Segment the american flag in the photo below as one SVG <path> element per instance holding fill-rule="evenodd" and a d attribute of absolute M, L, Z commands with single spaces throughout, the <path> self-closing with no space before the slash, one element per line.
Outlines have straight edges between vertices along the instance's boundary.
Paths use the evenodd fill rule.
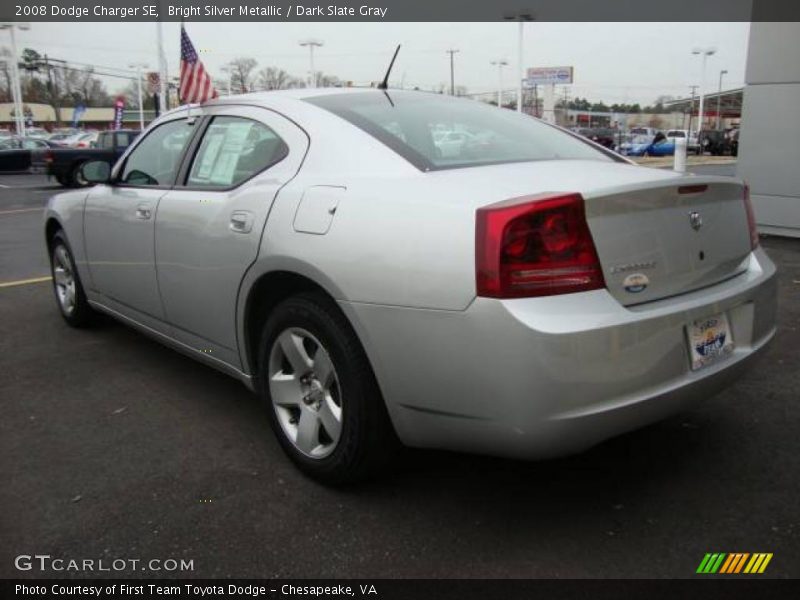
<path fill-rule="evenodd" d="M 182 103 L 201 103 L 207 100 L 218 96 L 210 78 L 198 56 L 190 39 L 182 25 L 181 30 L 181 53 L 179 94 Z"/>

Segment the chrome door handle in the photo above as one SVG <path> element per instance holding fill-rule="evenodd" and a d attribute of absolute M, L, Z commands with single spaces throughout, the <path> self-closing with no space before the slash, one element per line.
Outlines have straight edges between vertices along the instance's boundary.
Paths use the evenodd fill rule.
<path fill-rule="evenodd" d="M 146 205 L 139 205 L 136 209 L 136 219 L 147 220 L 151 218 L 152 212 L 150 207 Z"/>
<path fill-rule="evenodd" d="M 231 215 L 229 227 L 231 231 L 238 233 L 248 233 L 251 231 L 253 223 L 253 214 L 248 211 L 234 211 Z"/>

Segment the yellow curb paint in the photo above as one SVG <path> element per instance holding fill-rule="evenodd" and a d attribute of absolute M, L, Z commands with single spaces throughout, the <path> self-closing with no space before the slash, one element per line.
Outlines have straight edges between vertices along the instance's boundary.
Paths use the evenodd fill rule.
<path fill-rule="evenodd" d="M 51 281 L 52 278 L 49 276 L 44 277 L 34 278 L 14 281 L 4 282 L 0 282 L 0 288 L 3 288 L 20 286 Z"/>

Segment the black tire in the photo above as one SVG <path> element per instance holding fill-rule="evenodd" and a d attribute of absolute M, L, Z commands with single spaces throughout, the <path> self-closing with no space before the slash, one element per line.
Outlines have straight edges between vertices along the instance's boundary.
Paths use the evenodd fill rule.
<path fill-rule="evenodd" d="M 96 314 L 88 303 L 74 260 L 71 249 L 63 232 L 59 230 L 54 234 L 50 246 L 51 250 L 50 255 L 51 272 L 54 295 L 60 312 L 65 321 L 72 327 L 81 328 L 89 326 Z M 72 278 L 73 283 L 71 308 L 62 298 L 61 294 L 66 292 L 62 289 L 57 278 L 57 270 L 62 267 L 61 262 L 68 262 L 69 274 Z"/>
<path fill-rule="evenodd" d="M 259 387 L 267 408 L 271 425 L 284 451 L 300 470 L 317 481 L 332 485 L 356 482 L 366 479 L 388 465 L 399 446 L 382 397 L 367 357 L 350 324 L 335 304 L 321 293 L 303 293 L 286 299 L 274 309 L 264 325 L 259 350 Z M 312 457 L 302 452 L 284 429 L 279 416 L 279 407 L 273 404 L 270 388 L 270 360 L 280 343 L 277 338 L 291 329 L 297 332 L 298 328 L 312 335 L 326 351 L 333 366 L 333 375 L 338 383 L 341 427 L 338 440 L 328 455 L 321 457 Z M 317 439 L 324 435 L 320 428 Z"/>
<path fill-rule="evenodd" d="M 84 163 L 82 162 L 78 162 L 73 166 L 70 177 L 70 182 L 73 187 L 87 187 L 89 184 L 89 182 L 85 180 L 81 172 L 81 168 Z"/>
<path fill-rule="evenodd" d="M 57 182 L 61 185 L 65 187 L 67 187 L 70 185 L 70 181 L 62 175 L 56 175 L 55 178 Z"/>

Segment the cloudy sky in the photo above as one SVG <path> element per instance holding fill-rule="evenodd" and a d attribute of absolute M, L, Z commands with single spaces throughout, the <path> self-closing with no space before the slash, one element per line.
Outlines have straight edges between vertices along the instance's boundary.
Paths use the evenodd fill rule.
<path fill-rule="evenodd" d="M 302 38 L 315 37 L 325 42 L 314 57 L 317 69 L 361 85 L 381 78 L 397 42 L 404 44 L 392 75 L 392 85 L 427 89 L 449 82 L 448 47 L 461 50 L 455 57 L 456 83 L 473 92 L 488 92 L 497 89 L 497 70 L 489 62 L 501 58 L 516 62 L 517 23 L 196 23 L 188 22 L 186 28 L 212 75 L 221 75 L 221 66 L 235 57 L 246 56 L 258 59 L 259 67 L 278 66 L 301 78 L 308 75 L 308 51 L 297 44 Z M 524 66 L 575 66 L 575 83 L 568 94 L 611 102 L 651 102 L 659 95 L 687 96 L 691 85 L 700 83 L 701 60 L 690 53 L 694 46 L 716 47 L 717 54 L 708 59 L 706 87 L 716 91 L 720 69 L 726 69 L 724 89 L 743 85 L 749 29 L 749 23 L 557 23 L 535 22 L 525 24 Z M 54 58 L 125 70 L 131 63 L 142 62 L 157 67 L 155 23 L 71 23 L 33 23 L 30 30 L 18 33 L 19 48 L 32 47 Z M 164 23 L 165 42 L 171 75 L 176 73 L 179 60 L 179 23 Z M 511 67 L 504 71 L 505 88 L 513 88 Z M 125 86 L 123 80 L 106 79 L 109 90 Z M 7 44 L 6 34 L 0 32 L 0 44 Z"/>

